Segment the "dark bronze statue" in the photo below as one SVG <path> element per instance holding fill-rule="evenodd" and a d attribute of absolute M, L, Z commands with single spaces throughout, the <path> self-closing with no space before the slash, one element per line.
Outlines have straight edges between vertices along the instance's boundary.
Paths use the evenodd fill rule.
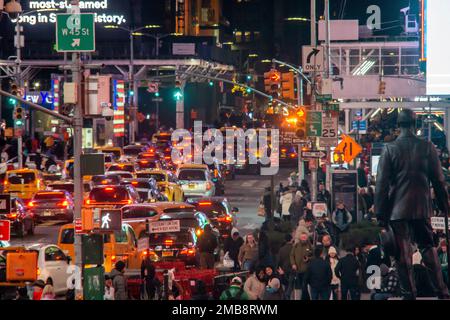
<path fill-rule="evenodd" d="M 440 264 L 434 244 L 430 219 L 432 212 L 430 183 L 434 189 L 439 209 L 444 213 L 448 215 L 448 196 L 445 182 L 437 151 L 432 143 L 420 139 L 414 134 L 416 120 L 414 112 L 410 110 L 403 110 L 398 117 L 398 122 L 401 132 L 398 138 L 393 142 L 386 145 L 381 155 L 377 173 L 377 177 L 375 201 L 375 210 L 380 226 L 384 227 L 392 233 L 396 249 L 394 255 L 399 276 L 402 294 L 405 299 L 416 299 L 416 292 L 412 263 L 413 248 L 412 243 L 416 243 L 422 255 L 424 264 L 428 267 L 437 296 L 442 299 L 449 299 L 448 289 L 444 282 Z"/>

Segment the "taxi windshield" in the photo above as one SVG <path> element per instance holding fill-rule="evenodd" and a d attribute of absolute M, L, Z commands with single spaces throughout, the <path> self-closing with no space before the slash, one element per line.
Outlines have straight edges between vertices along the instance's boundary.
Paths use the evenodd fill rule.
<path fill-rule="evenodd" d="M 35 173 L 31 172 L 19 172 L 15 173 L 9 173 L 8 176 L 8 182 L 12 184 L 26 184 L 34 182 L 36 178 Z"/>

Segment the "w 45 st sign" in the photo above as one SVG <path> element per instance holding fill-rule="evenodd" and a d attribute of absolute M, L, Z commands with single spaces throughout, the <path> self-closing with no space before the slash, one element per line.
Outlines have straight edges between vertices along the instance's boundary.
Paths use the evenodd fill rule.
<path fill-rule="evenodd" d="M 90 52 L 95 51 L 95 25 L 94 14 L 84 13 L 82 14 L 58 14 L 56 24 L 56 47 L 58 52 Z"/>

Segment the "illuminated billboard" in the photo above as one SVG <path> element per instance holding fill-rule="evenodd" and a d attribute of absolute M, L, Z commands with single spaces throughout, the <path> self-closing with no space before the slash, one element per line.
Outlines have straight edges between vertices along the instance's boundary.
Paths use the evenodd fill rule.
<path fill-rule="evenodd" d="M 427 95 L 450 95 L 450 42 L 447 40 L 450 33 L 450 20 L 447 15 L 450 11 L 450 0 L 427 0 L 425 6 L 425 55 L 427 63 L 426 68 L 427 72 L 426 76 L 427 80 Z"/>

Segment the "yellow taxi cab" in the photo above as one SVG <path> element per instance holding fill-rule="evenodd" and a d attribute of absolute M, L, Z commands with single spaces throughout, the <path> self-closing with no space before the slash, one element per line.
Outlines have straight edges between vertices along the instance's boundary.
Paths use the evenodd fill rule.
<path fill-rule="evenodd" d="M 122 230 L 103 234 L 103 240 L 104 266 L 106 272 L 110 272 L 113 268 L 115 263 L 120 260 L 124 261 L 127 269 L 140 269 L 143 253 L 139 253 L 137 239 L 132 227 L 128 224 L 124 223 L 122 225 Z M 61 227 L 58 237 L 58 245 L 65 254 L 71 257 L 73 263 L 75 259 L 74 248 L 74 237 L 75 233 L 73 224 L 66 224 Z M 95 223 L 93 228 L 98 228 L 99 224 Z"/>
<path fill-rule="evenodd" d="M 150 170 L 145 170 L 136 172 L 136 178 L 145 178 L 149 179 L 152 178 L 156 181 L 161 192 L 167 197 L 170 202 L 184 202 L 184 193 L 180 185 L 178 184 L 178 180 L 174 173 L 170 171 L 158 169 L 152 169 Z"/>
<path fill-rule="evenodd" d="M 73 180 L 74 178 L 73 173 L 74 159 L 69 159 L 64 162 L 64 167 L 62 171 L 62 179 L 69 180 Z M 85 175 L 84 177 L 83 175 L 83 181 L 86 182 L 90 182 L 92 177 L 92 176 Z"/>
<path fill-rule="evenodd" d="M 35 169 L 20 169 L 18 170 L 11 170 L 6 172 L 4 183 L 4 192 L 25 200 L 30 200 L 36 192 L 40 191 L 45 189 L 45 184 L 41 172 Z"/>
<path fill-rule="evenodd" d="M 112 154 L 117 162 L 120 158 L 124 155 L 123 151 L 124 150 L 120 147 L 104 146 L 106 147 L 102 147 L 96 148 L 97 151 L 103 153 L 108 154 Z"/>
<path fill-rule="evenodd" d="M 193 211 L 196 207 L 187 203 L 165 202 L 161 202 L 157 203 L 152 203 L 129 205 L 122 207 L 122 222 L 129 224 L 133 229 L 136 236 L 137 234 L 138 240 L 149 235 L 147 233 L 148 229 L 147 224 L 154 221 L 158 221 L 161 215 L 171 213 L 175 213 Z"/>

